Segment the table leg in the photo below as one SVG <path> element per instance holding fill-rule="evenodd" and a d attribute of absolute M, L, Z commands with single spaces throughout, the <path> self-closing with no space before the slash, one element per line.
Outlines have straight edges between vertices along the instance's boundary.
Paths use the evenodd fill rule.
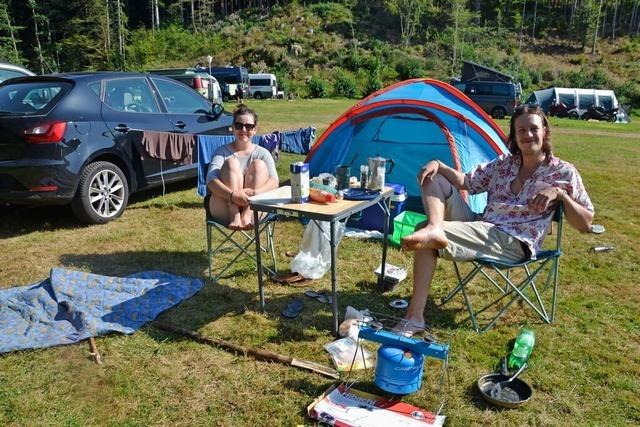
<path fill-rule="evenodd" d="M 337 261 L 335 236 L 336 232 L 335 221 L 330 221 L 330 236 L 331 258 L 331 273 L 332 295 L 332 303 L 333 323 L 332 327 L 334 336 L 337 336 L 338 332 L 338 313 L 337 290 L 337 282 L 336 273 L 337 269 L 336 262 Z"/>
<path fill-rule="evenodd" d="M 259 212 L 254 209 L 254 236 L 256 251 L 256 259 L 258 279 L 260 307 L 263 311 L 265 307 L 264 293 L 263 284 L 263 269 L 261 257 L 260 227 Z"/>
<path fill-rule="evenodd" d="M 383 243 L 382 254 L 381 269 L 381 273 L 378 279 L 378 288 L 381 292 L 385 292 L 385 282 L 386 262 L 387 252 L 388 238 L 388 234 L 390 211 L 390 198 L 381 201 L 382 203 L 382 209 L 384 214 L 383 223 Z"/>

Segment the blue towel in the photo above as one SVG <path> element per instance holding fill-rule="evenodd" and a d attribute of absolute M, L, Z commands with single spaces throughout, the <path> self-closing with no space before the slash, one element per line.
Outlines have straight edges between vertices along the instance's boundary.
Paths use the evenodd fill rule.
<path fill-rule="evenodd" d="M 0 289 L 0 353 L 11 351 L 75 343 L 89 337 L 115 332 L 131 334 L 146 323 L 153 320 L 162 312 L 192 296 L 203 287 L 202 280 L 178 276 L 158 271 L 142 272 L 123 278 L 105 276 L 54 267 L 48 279 L 28 286 Z"/>
<path fill-rule="evenodd" d="M 315 139 L 315 127 L 306 127 L 308 128 L 303 128 L 293 131 L 287 131 L 281 132 L 282 139 L 280 149 L 284 152 L 300 154 L 308 154 Z"/>

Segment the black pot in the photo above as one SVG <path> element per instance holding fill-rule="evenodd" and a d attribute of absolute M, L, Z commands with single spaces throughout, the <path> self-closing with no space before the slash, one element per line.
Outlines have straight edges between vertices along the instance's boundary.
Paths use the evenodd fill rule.
<path fill-rule="evenodd" d="M 525 382 L 517 378 L 506 384 L 502 384 L 503 391 L 502 396 L 511 396 L 511 399 L 497 399 L 491 396 L 491 391 L 496 384 L 503 382 L 509 379 L 510 375 L 505 375 L 498 373 L 493 373 L 482 376 L 477 382 L 477 386 L 483 398 L 490 403 L 496 406 L 504 408 L 516 408 L 527 402 L 531 397 L 533 392 L 531 387 Z"/>

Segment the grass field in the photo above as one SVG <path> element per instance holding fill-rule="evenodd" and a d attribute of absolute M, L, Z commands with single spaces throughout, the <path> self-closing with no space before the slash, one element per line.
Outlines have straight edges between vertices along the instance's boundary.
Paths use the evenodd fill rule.
<path fill-rule="evenodd" d="M 454 286 L 451 265 L 440 262 L 426 314 L 439 337 L 451 345 L 448 383 L 439 388 L 440 363 L 428 361 L 422 390 L 405 398 L 406 402 L 435 411 L 444 398 L 448 425 L 640 425 L 640 295 L 638 291 L 640 223 L 640 124 L 619 125 L 553 119 L 554 152 L 578 166 L 596 209 L 595 221 L 606 228 L 604 235 L 580 234 L 566 225 L 560 271 L 560 289 L 557 318 L 553 325 L 542 324 L 527 310 L 515 310 L 485 335 L 475 333 L 466 322 L 461 297 L 440 308 L 433 303 Z M 289 426 L 313 424 L 304 408 L 331 385 L 332 381 L 310 372 L 246 358 L 168 334 L 149 325 L 130 336 L 112 335 L 96 339 L 104 364 L 99 366 L 90 361 L 87 343 L 0 355 L 0 425 L 103 425 L 124 426 L 169 425 Z M 45 278 L 52 267 L 62 266 L 100 274 L 119 276 L 145 270 L 162 270 L 181 275 L 206 278 L 204 211 L 191 183 L 172 187 L 164 197 L 159 191 L 134 196 L 122 218 L 102 226 L 80 226 L 65 208 L 0 207 L 0 288 L 28 284 Z M 322 346 L 332 340 L 330 307 L 307 299 L 301 317 L 286 321 L 279 314 L 289 298 L 305 290 L 266 282 L 267 311 L 259 311 L 255 267 L 241 262 L 216 284 L 207 283 L 202 291 L 159 318 L 206 335 L 328 365 L 332 363 Z M 521 377 L 534 387 L 533 399 L 517 410 L 497 410 L 487 406 L 473 385 L 480 376 L 493 370 L 522 325 L 533 327 L 537 340 L 530 368 Z M 377 294 L 372 271 L 379 263 L 380 243 L 344 238 L 339 247 L 339 298 L 342 315 L 347 305 L 389 313 L 388 302 L 393 298 L 410 296 L 411 277 L 390 294 Z M 252 101 L 260 116 L 261 132 L 315 125 L 321 132 L 354 101 L 342 100 Z M 285 251 L 297 250 L 303 228 L 297 221 L 286 221 L 277 225 L 277 254 L 281 268 L 289 266 Z M 410 268 L 411 256 L 391 248 L 388 261 Z M 309 285 L 309 289 L 330 290 L 329 274 Z M 281 176 L 287 178 L 286 166 L 299 156 L 285 155 L 279 165 Z M 371 391 L 372 370 L 354 375 Z M 612 253 L 589 253 L 590 246 L 614 245 Z"/>

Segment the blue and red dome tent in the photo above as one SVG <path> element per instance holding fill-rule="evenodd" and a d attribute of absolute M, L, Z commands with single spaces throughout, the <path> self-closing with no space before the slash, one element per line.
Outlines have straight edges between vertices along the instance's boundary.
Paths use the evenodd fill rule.
<path fill-rule="evenodd" d="M 481 163 L 489 161 L 508 152 L 505 134 L 483 110 L 461 92 L 447 83 L 431 79 L 414 79 L 397 83 L 372 94 L 359 102 L 334 121 L 313 146 L 306 159 L 310 166 L 310 174 L 314 176 L 324 172 L 335 173 L 336 165 L 351 164 L 351 175 L 358 175 L 359 165 L 366 164 L 369 157 L 380 156 L 394 160 L 395 165 L 385 181 L 406 185 L 408 200 L 407 205 L 410 210 L 421 210 L 420 193 L 416 178 L 419 168 L 431 159 L 438 159 L 462 172 L 468 172 Z M 469 196 L 470 205 L 475 212 L 482 212 L 486 204 L 486 195 Z"/>

